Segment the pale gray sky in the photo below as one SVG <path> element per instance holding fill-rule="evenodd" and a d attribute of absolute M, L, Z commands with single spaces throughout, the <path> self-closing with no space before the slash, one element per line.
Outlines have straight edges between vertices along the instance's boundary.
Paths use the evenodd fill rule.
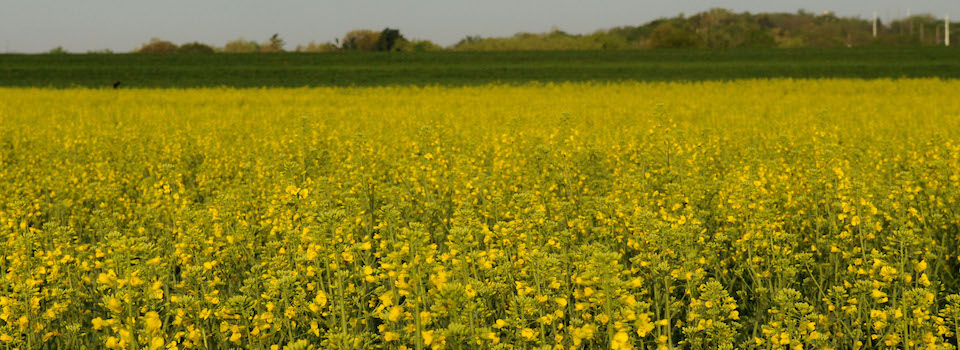
<path fill-rule="evenodd" d="M 238 37 L 263 41 L 278 32 L 290 50 L 300 43 L 330 41 L 352 29 L 396 27 L 408 38 L 429 39 L 443 45 L 450 45 L 467 35 L 504 36 L 519 32 L 544 32 L 554 27 L 573 33 L 588 33 L 598 29 L 624 25 L 637 25 L 659 17 L 692 14 L 716 6 L 740 11 L 763 12 L 779 11 L 794 12 L 801 8 L 811 12 L 833 11 L 838 14 L 870 18 L 875 11 L 883 19 L 902 17 L 908 9 L 913 13 L 931 13 L 939 17 L 950 12 L 960 19 L 960 0 L 817 0 L 795 1 L 769 0 L 680 0 L 674 1 L 598 0 L 376 0 L 266 0 L 0 0 L 0 44 L 4 52 L 42 52 L 61 45 L 70 52 L 78 52 L 107 48 L 119 52 L 131 51 L 154 36 L 180 43 L 198 41 L 219 46 Z"/>

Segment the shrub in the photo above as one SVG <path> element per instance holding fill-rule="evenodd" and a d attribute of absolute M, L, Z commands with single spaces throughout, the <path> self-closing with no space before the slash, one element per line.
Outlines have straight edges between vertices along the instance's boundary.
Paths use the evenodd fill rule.
<path fill-rule="evenodd" d="M 178 48 L 177 53 L 198 54 L 209 54 L 215 52 L 214 48 L 208 45 L 198 42 L 192 42 L 184 44 Z"/>
<path fill-rule="evenodd" d="M 408 41 L 404 40 L 398 45 L 397 49 L 398 51 L 413 52 L 438 51 L 443 50 L 443 47 L 431 41 L 427 40 L 418 40 Z"/>
<path fill-rule="evenodd" d="M 224 48 L 224 52 L 231 53 L 252 53 L 260 51 L 260 46 L 257 42 L 253 41 L 249 41 L 242 38 L 238 38 L 238 39 L 231 41 L 226 44 Z"/>
<path fill-rule="evenodd" d="M 370 30 L 362 29 L 360 30 L 354 30 L 347 33 L 342 40 L 342 47 L 344 50 L 371 51 L 374 47 L 379 39 L 380 33 Z"/>
<path fill-rule="evenodd" d="M 143 44 L 140 49 L 139 49 L 134 52 L 138 53 L 159 54 L 167 54 L 177 52 L 178 46 L 169 41 L 158 39 L 160 38 L 152 38 L 149 43 Z"/>
<path fill-rule="evenodd" d="M 306 45 L 298 45 L 295 52 L 328 52 L 337 51 L 339 48 L 334 44 L 329 42 L 317 43 L 312 41 Z"/>

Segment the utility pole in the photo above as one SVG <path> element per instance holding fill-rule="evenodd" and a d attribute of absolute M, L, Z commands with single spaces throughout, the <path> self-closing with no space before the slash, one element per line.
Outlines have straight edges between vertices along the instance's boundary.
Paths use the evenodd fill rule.
<path fill-rule="evenodd" d="M 874 11 L 873 16 L 872 29 L 873 37 L 876 38 L 877 36 L 877 13 L 875 12 Z"/>
<path fill-rule="evenodd" d="M 950 44 L 950 27 L 949 16 L 948 13 L 945 17 L 945 41 L 944 39 L 945 46 L 949 46 Z"/>

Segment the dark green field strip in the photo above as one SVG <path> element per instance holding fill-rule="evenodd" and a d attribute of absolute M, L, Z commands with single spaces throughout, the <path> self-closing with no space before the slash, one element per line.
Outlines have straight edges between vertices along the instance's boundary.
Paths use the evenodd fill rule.
<path fill-rule="evenodd" d="M 187 87 L 220 86 L 249 87 L 272 86 L 297 87 L 302 86 L 441 85 L 470 85 L 497 82 L 506 83 L 580 81 L 678 81 L 716 80 L 783 77 L 796 78 L 886 78 L 921 77 L 960 78 L 960 50 L 948 48 L 861 48 L 857 49 L 773 49 L 711 51 L 703 50 L 519 52 L 351 53 L 309 54 L 292 53 L 272 54 L 151 55 L 124 54 L 106 55 L 0 55 L 0 86 L 70 87 L 74 86 L 107 87 L 115 80 L 123 81 L 123 87 Z"/>

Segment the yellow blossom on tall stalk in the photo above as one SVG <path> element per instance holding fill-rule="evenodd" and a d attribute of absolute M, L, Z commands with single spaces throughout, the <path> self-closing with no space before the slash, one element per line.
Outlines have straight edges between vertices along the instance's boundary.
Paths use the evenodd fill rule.
<path fill-rule="evenodd" d="M 956 278 L 960 252 L 960 100 L 953 96 L 960 82 L 934 79 L 812 80 L 773 79 L 690 82 L 553 83 L 514 85 L 260 89 L 100 90 L 0 88 L 0 344 L 6 348 L 208 349 L 213 348 L 440 348 L 797 349 L 950 348 L 960 346 L 960 281 Z"/>

